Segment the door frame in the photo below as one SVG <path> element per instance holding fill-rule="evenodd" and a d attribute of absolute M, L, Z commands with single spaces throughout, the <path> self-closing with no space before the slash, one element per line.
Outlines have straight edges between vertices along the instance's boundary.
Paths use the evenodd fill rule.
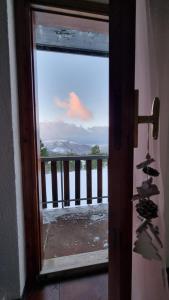
<path fill-rule="evenodd" d="M 33 43 L 32 30 L 32 21 L 31 17 L 32 5 L 40 7 L 54 7 L 99 14 L 104 15 L 108 15 L 108 5 L 92 3 L 86 6 L 86 2 L 82 0 L 78 2 L 77 0 L 24 0 L 15 0 L 15 24 L 16 46 L 17 65 L 18 87 L 19 108 L 20 142 L 22 166 L 22 182 L 24 209 L 25 229 L 26 251 L 26 264 L 27 280 L 30 284 L 34 282 L 39 274 L 41 269 L 42 255 L 41 243 L 39 205 L 39 184 L 38 173 L 40 170 L 40 165 L 38 159 L 39 154 L 37 148 L 37 139 L 36 108 L 34 79 L 35 79 L 33 60 L 33 51 L 32 47 Z"/>
<path fill-rule="evenodd" d="M 109 5 L 91 2 L 72 0 L 15 0 L 15 17 L 16 45 L 18 80 L 19 113 L 21 154 L 25 226 L 26 251 L 27 283 L 34 283 L 41 269 L 42 254 L 41 247 L 39 203 L 39 192 L 38 173 L 40 169 L 38 158 L 37 143 L 36 110 L 34 79 L 33 54 L 32 47 L 32 29 L 31 10 L 32 4 L 45 7 L 57 7 L 94 13 L 109 15 L 110 19 L 110 36 L 114 36 L 110 40 L 110 83 L 110 116 L 109 140 L 113 141 L 109 145 L 109 199 L 113 197 L 117 200 L 113 201 L 109 201 L 109 300 L 131 300 L 132 240 L 132 205 L 130 200 L 132 195 L 133 165 L 133 136 L 131 133 L 133 129 L 134 115 L 134 59 L 135 55 L 134 51 L 135 45 L 135 4 L 136 0 L 112 0 Z M 119 171 L 115 174 L 111 171 L 116 168 Z M 122 189 L 119 181 L 123 185 Z"/>

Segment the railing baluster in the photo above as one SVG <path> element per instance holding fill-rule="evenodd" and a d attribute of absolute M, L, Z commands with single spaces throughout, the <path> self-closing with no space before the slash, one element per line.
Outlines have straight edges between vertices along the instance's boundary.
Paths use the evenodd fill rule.
<path fill-rule="evenodd" d="M 61 187 L 61 204 L 63 209 L 64 207 L 64 202 L 63 187 L 63 167 L 62 163 L 64 162 L 60 161 L 60 173 Z"/>
<path fill-rule="evenodd" d="M 63 162 L 64 170 L 64 202 L 65 206 L 70 206 L 70 194 L 69 189 L 70 191 L 69 184 L 69 161 L 65 161 Z"/>
<path fill-rule="evenodd" d="M 86 173 L 87 179 L 86 177 L 87 187 L 87 204 L 92 204 L 92 181 L 91 166 L 91 160 L 86 160 Z"/>
<path fill-rule="evenodd" d="M 70 206 L 71 201 L 77 205 L 81 205 L 82 200 L 86 200 L 88 205 L 93 203 L 93 199 L 97 199 L 97 203 L 102 203 L 104 198 L 108 197 L 103 194 L 103 160 L 107 160 L 107 155 L 90 155 L 86 156 L 69 156 L 47 157 L 41 157 L 41 172 L 42 194 L 42 208 L 48 208 L 48 203 L 52 203 L 53 207 L 61 207 L 61 203 L 63 208 L 66 206 Z M 52 198 L 53 199 L 47 199 L 46 173 L 45 168 L 45 164 L 51 164 Z M 81 179 L 81 161 L 86 161 L 86 196 L 81 198 L 81 185 L 80 187 Z M 70 184 L 69 173 L 70 169 L 69 164 L 70 161 L 75 163 L 75 193 L 74 197 L 71 197 L 70 190 Z M 92 162 L 97 160 L 97 183 L 93 182 L 97 187 L 97 195 L 94 197 L 92 197 Z M 60 176 L 60 184 L 58 187 L 58 176 Z M 58 198 L 59 190 L 61 191 L 61 197 Z"/>
<path fill-rule="evenodd" d="M 98 160 L 97 161 L 97 195 L 98 199 L 97 200 L 98 203 L 102 203 L 102 160 L 100 159 Z"/>
<path fill-rule="evenodd" d="M 51 161 L 51 168 L 52 184 L 52 193 L 53 203 L 53 207 L 58 207 L 58 191 L 57 176 L 57 165 L 56 161 Z"/>
<path fill-rule="evenodd" d="M 42 208 L 47 208 L 47 203 L 46 188 L 46 183 L 45 168 L 45 162 L 43 161 L 41 161 L 41 176 L 42 192 Z"/>
<path fill-rule="evenodd" d="M 75 200 L 75 205 L 80 205 L 80 159 L 79 161 L 75 161 L 75 196 L 76 202 Z"/>

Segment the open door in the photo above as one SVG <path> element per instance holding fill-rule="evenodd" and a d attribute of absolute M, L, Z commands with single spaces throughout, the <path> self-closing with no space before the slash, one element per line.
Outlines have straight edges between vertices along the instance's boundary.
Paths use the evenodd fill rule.
<path fill-rule="evenodd" d="M 132 255 L 132 205 L 131 201 L 133 189 L 133 132 L 134 110 L 134 80 L 135 58 L 135 0 L 125 1 L 120 1 L 112 0 L 110 3 L 110 25 L 109 29 L 110 43 L 109 60 L 110 58 L 109 81 L 109 171 L 109 300 L 131 300 Z"/>
<path fill-rule="evenodd" d="M 86 1 L 42 1 L 34 0 L 30 1 L 26 0 L 20 1 L 15 1 L 16 21 L 16 38 L 18 65 L 18 76 L 20 119 L 21 144 L 23 177 L 23 187 L 25 218 L 27 258 L 27 275 L 29 282 L 36 278 L 39 274 L 41 269 L 42 256 L 40 238 L 39 194 L 38 173 L 39 158 L 36 145 L 37 145 L 36 107 L 34 83 L 34 71 L 32 44 L 32 7 L 41 9 L 48 8 L 50 6 L 94 13 L 110 15 L 110 25 L 109 30 L 110 42 L 109 55 L 110 59 L 109 80 L 109 194 L 109 300 L 131 300 L 132 240 L 132 206 L 131 202 L 133 187 L 133 135 L 134 113 L 134 78 L 135 56 L 135 0 L 124 1 L 114 0 L 110 0 L 110 5 L 95 3 L 88 5 Z"/>

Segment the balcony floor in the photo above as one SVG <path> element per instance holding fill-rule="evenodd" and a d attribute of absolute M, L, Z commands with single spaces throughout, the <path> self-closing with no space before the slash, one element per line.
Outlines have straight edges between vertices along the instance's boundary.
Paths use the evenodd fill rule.
<path fill-rule="evenodd" d="M 50 209 L 52 210 L 45 209 L 43 212 L 43 235 L 44 245 L 45 259 L 49 259 L 58 257 L 90 252 L 107 249 L 108 247 L 108 204 L 99 204 L 97 205 L 92 205 L 76 207 L 72 207 L 60 209 Z"/>

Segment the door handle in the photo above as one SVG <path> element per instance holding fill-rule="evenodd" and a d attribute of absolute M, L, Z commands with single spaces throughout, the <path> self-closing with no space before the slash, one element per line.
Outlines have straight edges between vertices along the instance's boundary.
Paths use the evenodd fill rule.
<path fill-rule="evenodd" d="M 138 146 L 138 125 L 141 124 L 151 124 L 152 126 L 152 136 L 155 141 L 158 137 L 159 131 L 159 123 L 160 105 L 160 99 L 157 97 L 155 97 L 152 105 L 152 111 L 151 115 L 147 115 L 141 116 L 138 115 L 139 95 L 139 91 L 137 90 L 135 90 L 135 101 L 134 120 L 134 147 L 137 148 Z"/>

